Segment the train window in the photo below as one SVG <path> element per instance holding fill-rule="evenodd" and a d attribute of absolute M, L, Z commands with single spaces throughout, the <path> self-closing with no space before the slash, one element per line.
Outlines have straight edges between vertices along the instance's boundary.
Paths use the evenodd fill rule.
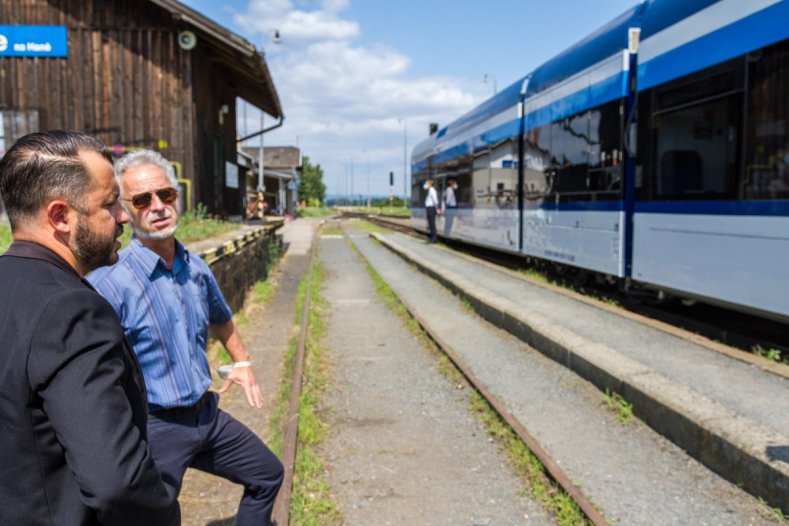
<path fill-rule="evenodd" d="M 588 111 L 584 113 L 563 119 L 552 124 L 551 131 L 551 157 L 553 168 L 556 174 L 555 191 L 561 194 L 569 200 L 573 200 L 588 192 L 587 179 L 587 173 L 591 143 L 589 127 L 590 120 Z"/>
<path fill-rule="evenodd" d="M 692 77 L 683 79 L 679 82 L 673 83 L 656 91 L 656 111 L 674 108 L 687 104 L 692 104 L 697 101 L 735 90 L 738 86 L 738 76 L 736 70 L 728 67 L 722 71 L 717 71 L 702 75 L 701 79 Z"/>
<path fill-rule="evenodd" d="M 736 198 L 736 183 L 739 170 L 739 160 L 742 107 L 741 81 L 743 77 L 741 61 L 734 61 L 673 82 L 655 89 L 652 121 L 651 168 L 652 198 L 660 200 L 712 200 Z"/>
<path fill-rule="evenodd" d="M 513 209 L 517 207 L 517 193 L 518 171 L 517 167 L 518 145 L 518 137 L 511 137 L 494 144 L 485 144 L 475 151 L 473 164 L 474 168 L 471 180 L 473 190 L 472 205 L 481 208 L 502 209 Z M 465 207 L 467 196 L 464 186 L 464 180 L 461 176 L 458 180 L 461 202 L 457 203 L 459 207 Z"/>
<path fill-rule="evenodd" d="M 748 113 L 745 171 L 740 198 L 749 199 L 789 199 L 789 116 L 789 42 L 785 42 L 748 54 L 747 61 L 749 70 Z"/>
<path fill-rule="evenodd" d="M 551 193 L 553 180 L 552 175 L 550 153 L 550 125 L 530 130 L 525 134 L 523 159 L 524 167 L 524 195 L 527 200 L 538 200 Z"/>
<path fill-rule="evenodd" d="M 596 199 L 621 199 L 622 185 L 621 179 L 623 154 L 621 141 L 622 119 L 622 102 L 617 100 L 590 111 L 590 148 L 588 176 L 588 188 L 590 192 L 595 192 Z"/>
<path fill-rule="evenodd" d="M 653 155 L 654 195 L 657 199 L 702 199 L 731 199 L 735 197 L 735 184 L 738 167 L 739 126 L 741 107 L 740 96 L 731 96 L 656 116 L 653 129 L 655 140 Z"/>

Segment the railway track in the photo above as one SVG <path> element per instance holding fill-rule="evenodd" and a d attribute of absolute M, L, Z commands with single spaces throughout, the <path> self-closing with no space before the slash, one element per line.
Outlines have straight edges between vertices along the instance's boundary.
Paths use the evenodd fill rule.
<path fill-rule="evenodd" d="M 297 455 L 300 403 L 304 373 L 304 367 L 306 354 L 313 281 L 313 267 L 316 258 L 317 244 L 317 236 L 313 236 L 307 268 L 305 273 L 307 284 L 304 302 L 301 313 L 299 334 L 291 384 L 291 390 L 286 417 L 281 461 L 284 468 L 283 481 L 274 506 L 272 516 L 273 522 L 279 526 L 287 526 L 290 522 L 290 509 Z"/>
<path fill-rule="evenodd" d="M 566 448 L 563 453 L 560 448 L 558 457 L 554 455 L 556 436 L 552 440 L 538 421 L 536 425 L 537 433 L 532 432 L 531 424 L 518 409 L 511 399 L 507 400 L 486 371 L 480 369 L 480 363 L 474 363 L 476 352 L 470 356 L 458 347 L 457 335 L 437 327 L 434 310 L 445 312 L 440 304 L 433 307 L 433 296 L 425 304 L 399 293 L 398 297 L 422 330 L 448 358 L 468 382 L 542 463 L 548 476 L 557 483 L 585 515 L 589 524 L 601 525 L 615 522 L 632 523 L 632 513 L 661 516 L 657 511 L 650 508 L 654 499 L 676 498 L 670 497 L 672 490 L 663 488 L 667 483 L 662 480 L 653 482 L 661 487 L 655 491 L 667 492 L 669 496 L 656 497 L 652 495 L 644 496 L 646 500 L 630 495 L 623 497 L 626 502 L 621 509 L 619 504 L 612 504 L 612 496 L 598 493 L 600 482 L 594 480 L 594 474 L 588 477 L 583 471 L 579 475 L 577 459 L 568 459 Z M 595 450 L 597 455 L 610 458 L 611 468 L 603 467 L 603 473 L 615 479 L 623 477 L 615 483 L 628 488 L 628 475 L 619 472 L 623 469 L 645 471 L 655 465 L 660 465 L 667 479 L 676 476 L 685 477 L 687 473 L 700 473 L 692 476 L 706 478 L 711 475 L 702 466 L 690 467 L 686 465 L 685 454 L 672 445 L 664 443 L 664 439 L 653 437 L 654 433 L 643 426 L 628 430 L 604 429 L 602 433 L 614 434 L 610 436 L 593 437 L 585 426 L 596 425 L 601 416 L 585 415 L 582 419 L 590 419 L 594 424 L 583 424 L 576 412 L 575 416 L 564 416 L 565 420 L 569 419 L 570 430 L 577 427 L 576 434 L 585 436 L 584 440 L 593 444 L 598 441 L 602 444 L 613 445 L 613 451 Z M 678 516 L 685 520 L 696 521 L 687 517 L 714 515 L 721 513 L 733 513 L 732 517 L 757 517 L 751 524 L 760 524 L 764 516 L 755 501 L 721 479 L 712 483 L 708 481 L 698 487 L 701 494 L 691 495 L 691 489 L 680 491 L 694 509 L 681 511 Z M 290 491 L 293 478 L 293 469 L 297 452 L 298 406 L 299 395 L 294 389 L 291 398 L 283 460 L 286 470 L 285 482 L 275 507 L 274 518 L 280 526 L 289 524 Z M 567 371 L 560 373 L 569 375 L 564 380 L 552 377 L 560 372 L 555 370 L 547 375 L 547 385 L 555 383 L 566 399 L 562 402 L 573 411 L 585 404 L 590 413 L 600 413 L 599 400 L 595 403 L 593 395 L 581 394 L 586 388 L 569 386 L 571 373 Z M 364 236 L 358 236 L 352 241 L 370 266 L 381 266 L 380 257 L 400 261 L 383 248 L 375 245 Z M 309 303 L 304 305 L 299 351 L 303 359 L 307 329 L 304 323 L 308 318 Z M 384 272 L 383 276 L 394 288 L 394 283 L 415 281 L 418 273 L 411 268 L 412 277 L 395 277 Z M 513 362 L 505 361 L 506 365 L 499 365 L 501 373 L 494 373 L 494 377 L 517 373 L 508 370 L 517 368 Z M 633 446 L 626 443 L 634 435 L 647 435 L 639 439 L 649 445 L 635 446 L 635 452 L 627 450 Z M 301 368 L 297 361 L 293 382 L 294 387 L 301 384 Z M 635 464 L 637 458 L 645 465 L 641 468 L 630 466 L 626 468 L 616 467 L 618 463 Z M 736 502 L 730 506 L 733 510 L 722 511 L 723 504 L 716 504 L 716 500 Z M 574 433 L 568 429 L 561 441 L 571 442 L 579 437 L 568 438 Z M 619 432 L 627 439 L 620 445 L 615 438 Z M 529 403 L 540 406 L 544 403 L 530 396 Z M 501 344 L 483 339 L 493 348 L 498 349 Z M 679 487 L 692 488 L 694 483 L 681 482 Z M 408 232 L 410 229 L 396 223 L 397 230 Z M 345 305 L 352 305 L 361 300 L 343 300 Z M 639 449 L 645 447 L 647 451 L 642 459 Z M 315 248 L 318 243 L 313 243 L 312 261 L 315 257 Z M 663 467 L 663 455 L 668 455 L 668 459 Z M 709 502 L 700 502 L 707 498 L 706 492 L 710 494 Z M 627 511 L 626 507 L 645 508 Z M 464 328 L 470 323 L 458 321 Z M 709 508 L 717 506 L 722 508 L 704 510 L 705 506 Z M 665 524 L 684 523 L 660 521 Z M 556 396 L 551 394 L 545 403 Z M 457 298 L 448 300 L 457 302 Z M 535 366 L 528 365 L 527 370 Z M 348 452 L 339 452 L 342 456 Z M 546 440 L 549 447 L 544 447 Z M 384 223 L 387 227 L 392 223 Z M 541 388 L 534 387 L 540 392 Z M 728 524 L 724 521 L 717 523 Z"/>
<path fill-rule="evenodd" d="M 691 465 L 685 453 L 645 426 L 618 430 L 603 422 L 610 418 L 600 413 L 599 395 L 594 388 L 557 363 L 544 364 L 542 355 L 536 356 L 487 327 L 487 323 L 459 312 L 461 302 L 449 291 L 440 292 L 450 299 L 439 299 L 435 290 L 424 281 L 432 281 L 383 247 L 366 240 L 353 239 L 368 264 L 376 267 L 423 330 L 476 390 L 539 459 L 549 475 L 581 509 L 591 524 L 606 524 L 610 522 L 678 524 L 698 523 L 698 513 L 714 523 L 734 524 L 754 511 L 746 511 L 755 501 L 697 464 Z M 658 512 L 657 508 L 671 507 L 680 493 L 694 502 L 687 508 L 700 507 L 694 510 Z M 731 508 L 741 508 L 728 521 L 713 517 L 726 508 L 728 500 L 739 503 Z M 721 485 L 714 490 L 707 488 L 690 498 L 701 487 L 697 481 L 711 477 Z M 457 320 L 448 326 L 446 317 Z M 724 493 L 728 495 L 723 501 L 716 501 Z"/>
<path fill-rule="evenodd" d="M 539 270 L 550 281 L 576 292 L 616 304 L 622 309 L 702 336 L 740 350 L 749 354 L 767 354 L 777 349 L 784 358 L 784 363 L 789 363 L 789 331 L 786 324 L 699 302 L 688 304 L 676 298 L 659 301 L 650 294 L 629 294 L 613 285 L 596 283 L 584 273 L 582 282 L 575 276 L 559 274 L 546 267 Z M 442 239 L 446 245 L 460 252 L 515 271 L 523 271 L 531 268 L 522 256 L 503 253 L 455 240 Z M 391 230 L 423 238 L 423 233 L 393 218 L 343 212 L 343 217 L 362 219 Z"/>
<path fill-rule="evenodd" d="M 578 507 L 591 524 L 595 526 L 606 526 L 610 524 L 594 504 L 561 468 L 559 464 L 540 444 L 494 394 L 480 380 L 473 371 L 442 337 L 427 324 L 417 311 L 401 298 L 410 314 L 440 351 L 444 353 L 462 375 L 537 458 L 543 466 L 548 477 L 558 485 Z M 283 483 L 274 506 L 272 518 L 278 526 L 287 526 L 290 522 L 290 509 L 298 445 L 299 405 L 302 389 L 307 341 L 312 280 L 308 279 L 304 304 L 302 310 L 297 351 L 292 379 L 292 387 L 288 407 L 282 457 L 284 472 Z M 317 248 L 316 236 L 311 250 L 306 276 L 311 276 Z M 404 228 L 400 231 L 410 231 Z"/>

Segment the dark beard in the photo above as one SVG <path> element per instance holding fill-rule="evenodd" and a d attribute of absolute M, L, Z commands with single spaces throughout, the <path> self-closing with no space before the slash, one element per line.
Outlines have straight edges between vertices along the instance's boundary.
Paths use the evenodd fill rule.
<path fill-rule="evenodd" d="M 118 225 L 115 234 L 111 237 L 104 238 L 92 231 L 88 225 L 87 221 L 81 214 L 78 220 L 75 238 L 71 248 L 76 257 L 84 268 L 90 271 L 100 267 L 113 264 L 118 261 L 118 256 L 114 246 L 116 237 L 121 235 L 123 231 L 122 225 Z"/>

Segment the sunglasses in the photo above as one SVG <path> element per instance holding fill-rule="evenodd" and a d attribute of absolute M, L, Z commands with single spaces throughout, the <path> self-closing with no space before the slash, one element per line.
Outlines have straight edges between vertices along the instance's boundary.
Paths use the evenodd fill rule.
<path fill-rule="evenodd" d="M 153 198 L 153 193 L 155 193 L 161 202 L 165 204 L 172 204 L 176 199 L 178 194 L 177 190 L 171 187 L 156 190 L 153 192 L 146 192 L 135 195 L 128 199 L 123 199 L 131 202 L 136 209 L 141 210 L 150 206 Z"/>

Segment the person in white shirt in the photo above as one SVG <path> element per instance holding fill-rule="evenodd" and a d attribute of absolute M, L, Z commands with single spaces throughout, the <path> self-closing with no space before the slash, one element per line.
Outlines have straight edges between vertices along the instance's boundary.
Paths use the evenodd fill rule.
<path fill-rule="evenodd" d="M 453 222 L 455 213 L 453 209 L 457 208 L 457 189 L 458 185 L 456 180 L 450 178 L 447 182 L 447 187 L 443 193 L 442 207 L 444 211 L 444 236 L 448 236 L 451 232 Z"/>
<path fill-rule="evenodd" d="M 425 199 L 425 206 L 429 232 L 430 237 L 429 239 L 429 243 L 434 243 L 437 241 L 436 222 L 436 217 L 439 203 L 437 193 L 433 185 L 433 179 L 427 179 L 425 183 L 425 189 L 428 191 Z"/>
<path fill-rule="evenodd" d="M 449 179 L 447 188 L 444 190 L 443 197 L 443 202 L 444 208 L 457 208 L 457 203 L 456 196 L 457 182 L 453 179 Z"/>

